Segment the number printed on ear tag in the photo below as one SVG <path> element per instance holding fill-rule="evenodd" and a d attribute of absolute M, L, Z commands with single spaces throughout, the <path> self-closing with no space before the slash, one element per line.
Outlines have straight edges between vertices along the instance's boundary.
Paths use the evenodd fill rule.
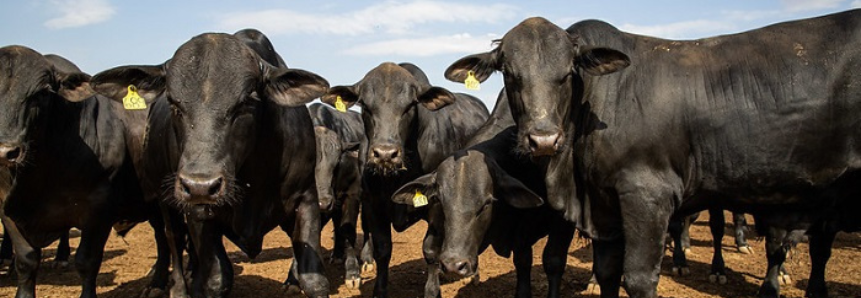
<path fill-rule="evenodd" d="M 413 203 L 414 207 L 419 207 L 424 206 L 428 204 L 428 198 L 418 190 L 417 189 L 415 195 L 413 199 Z"/>
<path fill-rule="evenodd" d="M 138 94 L 137 89 L 134 85 L 128 85 L 128 92 L 126 96 L 122 98 L 124 108 L 127 110 L 141 110 L 147 108 L 146 104 L 145 99 Z"/>
<path fill-rule="evenodd" d="M 342 96 L 337 96 L 334 105 L 336 109 L 337 110 L 343 113 L 346 113 L 347 109 L 346 105 L 343 101 L 341 97 Z"/>
<path fill-rule="evenodd" d="M 470 90 L 480 90 L 480 82 L 476 79 L 474 71 L 468 71 L 467 76 L 467 77 L 464 82 L 465 87 Z"/>

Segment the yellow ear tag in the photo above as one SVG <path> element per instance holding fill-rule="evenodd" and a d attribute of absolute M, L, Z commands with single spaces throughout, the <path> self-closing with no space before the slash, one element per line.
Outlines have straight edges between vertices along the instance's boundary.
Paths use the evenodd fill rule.
<path fill-rule="evenodd" d="M 470 90 L 480 90 L 480 82 L 476 79 L 474 71 L 468 71 L 467 76 L 467 77 L 464 82 L 465 87 Z"/>
<path fill-rule="evenodd" d="M 138 94 L 137 89 L 134 85 L 128 85 L 128 91 L 127 95 L 123 99 L 123 105 L 126 110 L 136 110 L 147 109 L 145 99 Z"/>
<path fill-rule="evenodd" d="M 346 105 L 343 101 L 341 97 L 342 96 L 337 96 L 334 105 L 336 109 L 337 110 L 343 113 L 346 113 L 347 109 Z"/>
<path fill-rule="evenodd" d="M 413 199 L 413 203 L 414 207 L 419 207 L 424 206 L 428 204 L 428 198 L 418 190 L 417 189 L 415 195 Z"/>

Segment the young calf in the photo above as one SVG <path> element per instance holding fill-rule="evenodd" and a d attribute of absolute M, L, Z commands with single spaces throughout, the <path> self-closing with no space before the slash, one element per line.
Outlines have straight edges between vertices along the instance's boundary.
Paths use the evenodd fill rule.
<path fill-rule="evenodd" d="M 320 200 L 322 227 L 331 219 L 333 221 L 335 244 L 331 258 L 332 263 L 345 262 L 345 281 L 348 288 L 357 289 L 361 284 L 358 254 L 360 246 L 357 242 L 356 231 L 360 206 L 360 196 L 362 191 L 361 178 L 362 165 L 359 156 L 359 148 L 365 138 L 361 116 L 353 111 L 340 112 L 319 103 L 309 107 L 315 127 L 315 135 L 317 143 L 317 161 L 315 172 L 318 196 Z M 365 241 L 362 260 L 366 263 L 373 262 L 369 249 L 369 241 Z"/>
<path fill-rule="evenodd" d="M 532 264 L 532 245 L 545 236 L 549 236 L 543 255 L 544 268 L 548 278 L 548 297 L 559 297 L 559 289 L 567 258 L 567 251 L 574 234 L 574 226 L 565 220 L 560 213 L 544 203 L 542 197 L 546 192 L 543 182 L 542 168 L 511 151 L 516 134 L 516 128 L 512 126 L 504 130 L 491 139 L 455 153 L 443 161 L 435 171 L 406 184 L 395 193 L 392 199 L 398 203 L 419 206 L 425 202 L 416 198 L 425 195 L 431 210 L 439 210 L 429 215 L 429 225 L 441 226 L 444 233 L 442 247 L 439 253 L 440 266 L 444 272 L 467 276 L 477 274 L 478 256 L 491 244 L 498 255 L 508 257 L 513 253 L 517 277 L 516 298 L 531 297 L 530 276 Z"/>

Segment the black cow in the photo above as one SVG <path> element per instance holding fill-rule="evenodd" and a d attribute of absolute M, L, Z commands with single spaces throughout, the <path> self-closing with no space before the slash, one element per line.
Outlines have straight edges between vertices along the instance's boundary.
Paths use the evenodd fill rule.
<path fill-rule="evenodd" d="M 549 235 L 543 254 L 543 265 L 548 278 L 548 297 L 559 297 L 559 289 L 567 258 L 567 252 L 574 233 L 574 226 L 563 218 L 561 213 L 544 204 L 542 196 L 547 194 L 543 179 L 546 164 L 537 163 L 526 155 L 514 151 L 516 131 L 505 95 L 501 93 L 490 119 L 486 122 L 469 143 L 470 147 L 455 153 L 443 161 L 434 172 L 424 175 L 400 188 L 393 197 L 394 202 L 411 205 L 418 191 L 429 197 L 430 204 L 439 206 L 429 221 L 429 225 L 444 232 L 445 237 L 439 252 L 440 267 L 446 272 L 469 276 L 477 273 L 478 255 L 491 245 L 500 256 L 507 257 L 513 254 L 517 277 L 517 287 L 515 297 L 531 297 L 530 275 L 532 268 L 532 246 L 537 240 Z"/>
<path fill-rule="evenodd" d="M 67 71 L 70 67 L 64 63 L 54 64 L 55 58 L 47 58 L 33 50 L 22 46 L 0 47 L 0 111 L 0 162 L 3 166 L 4 176 L 13 181 L 1 184 L 10 187 L 1 191 L 8 194 L 2 205 L 2 220 L 15 249 L 15 267 L 18 277 L 17 298 L 34 297 L 36 272 L 41 258 L 41 249 L 63 235 L 67 235 L 70 227 L 81 229 L 81 242 L 76 254 L 75 267 L 82 278 L 82 297 L 96 297 L 95 280 L 100 267 L 105 243 L 110 233 L 112 224 L 126 218 L 127 210 L 146 210 L 132 163 L 128 155 L 121 122 L 112 109 L 112 103 L 104 98 L 94 97 L 89 84 L 90 76 L 78 71 Z"/>
<path fill-rule="evenodd" d="M 655 297 L 664 235 L 672 215 L 682 216 L 715 206 L 760 215 L 768 227 L 790 230 L 809 228 L 810 224 L 824 217 L 826 208 L 849 197 L 834 195 L 857 189 L 860 150 L 850 145 L 861 137 L 855 123 L 861 108 L 861 85 L 851 83 L 859 78 L 859 40 L 854 33 L 861 28 L 861 11 L 851 11 L 823 17 L 779 24 L 744 33 L 690 41 L 673 41 L 625 33 L 601 21 L 585 21 L 573 25 L 566 31 L 541 18 L 530 18 L 507 33 L 494 51 L 460 59 L 447 70 L 447 78 L 462 82 L 471 69 L 481 81 L 497 70 L 503 71 L 507 91 L 520 134 L 517 141 L 536 155 L 549 153 L 567 165 L 565 175 L 548 176 L 551 180 L 572 179 L 577 183 L 561 188 L 577 196 L 554 197 L 548 188 L 548 200 L 593 237 L 596 274 L 604 297 L 617 297 L 623 273 L 627 293 L 632 297 Z M 768 280 L 760 290 L 760 296 L 777 297 L 776 275 L 794 233 L 770 233 L 767 245 L 769 264 Z M 555 143 L 546 140 L 557 135 Z"/>
<path fill-rule="evenodd" d="M 324 274 L 320 254 L 320 212 L 313 175 L 315 150 L 307 145 L 314 143 L 313 125 L 305 103 L 323 94 L 329 85 L 324 79 L 307 71 L 273 66 L 235 35 L 210 33 L 196 36 L 181 46 L 166 64 L 155 66 L 123 66 L 100 73 L 93 78 L 93 85 L 96 90 L 116 100 L 123 98 L 129 85 L 135 85 L 142 96 L 153 101 L 148 119 L 149 129 L 144 155 L 145 193 L 150 198 L 163 196 L 168 233 L 174 238 L 171 249 L 174 267 L 171 297 L 187 297 L 189 291 L 182 276 L 178 229 L 182 222 L 177 212 L 184 215 L 197 263 L 192 273 L 191 295 L 195 297 L 225 297 L 232 288 L 233 272 L 222 242 L 222 234 L 231 239 L 251 258 L 260 253 L 264 234 L 280 225 L 292 238 L 299 281 L 307 296 L 328 297 L 328 282 Z"/>
<path fill-rule="evenodd" d="M 359 156 L 359 150 L 365 139 L 361 115 L 353 111 L 339 112 L 319 102 L 308 107 L 314 123 L 317 143 L 317 162 L 315 170 L 318 196 L 323 213 L 321 226 L 325 226 L 329 219 L 333 220 L 335 244 L 331 259 L 333 263 L 345 262 L 345 281 L 348 288 L 356 289 L 361 285 L 359 251 L 361 246 L 367 248 L 362 251 L 362 262 L 371 264 L 373 260 L 369 253 L 370 241 L 365 241 L 363 246 L 358 244 L 356 234 L 362 190 L 361 180 L 362 168 Z"/>
<path fill-rule="evenodd" d="M 363 146 L 360 156 L 365 164 L 363 178 L 362 220 L 370 231 L 377 274 L 373 297 L 387 297 L 388 268 L 391 257 L 391 228 L 401 232 L 431 212 L 432 208 L 421 208 L 417 210 L 391 201 L 391 196 L 399 187 L 423 174 L 431 172 L 448 155 L 462 148 L 468 139 L 488 117 L 487 109 L 478 99 L 465 94 L 454 94 L 443 88 L 432 86 L 423 72 L 416 66 L 408 63 L 396 64 L 386 62 L 368 72 L 363 79 L 354 85 L 333 87 L 321 100 L 333 106 L 340 100 L 347 108 L 357 103 L 362 107 L 362 117 L 368 144 Z M 429 227 L 423 243 L 423 252 L 429 268 L 429 277 L 425 296 L 436 297 L 428 289 L 438 289 L 439 280 L 434 278 L 438 267 L 435 247 L 439 247 L 442 233 Z"/>

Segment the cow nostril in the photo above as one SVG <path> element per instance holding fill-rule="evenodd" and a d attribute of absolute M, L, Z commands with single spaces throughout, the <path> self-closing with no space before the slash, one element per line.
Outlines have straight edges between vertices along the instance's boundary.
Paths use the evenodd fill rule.
<path fill-rule="evenodd" d="M 399 152 L 398 150 L 394 150 L 391 154 L 391 158 L 394 159 L 398 157 L 399 156 Z"/>
<path fill-rule="evenodd" d="M 461 262 L 457 262 L 455 265 L 457 272 L 463 275 L 464 275 L 467 273 L 468 269 L 468 262 L 462 261 Z"/>
<path fill-rule="evenodd" d="M 181 179 L 180 182 L 180 186 L 181 190 L 184 195 L 189 195 L 191 194 L 191 190 L 189 188 L 186 180 L 185 179 Z"/>
<path fill-rule="evenodd" d="M 11 150 L 6 153 L 6 159 L 11 161 L 17 159 L 20 155 L 21 151 L 20 147 L 15 147 L 15 148 Z"/>
<path fill-rule="evenodd" d="M 373 156 L 374 158 L 378 158 L 380 157 L 380 153 L 378 149 L 375 148 L 373 151 Z"/>
<path fill-rule="evenodd" d="M 219 177 L 213 180 L 208 190 L 208 194 L 211 196 L 218 194 L 221 190 L 223 182 L 223 177 Z"/>

